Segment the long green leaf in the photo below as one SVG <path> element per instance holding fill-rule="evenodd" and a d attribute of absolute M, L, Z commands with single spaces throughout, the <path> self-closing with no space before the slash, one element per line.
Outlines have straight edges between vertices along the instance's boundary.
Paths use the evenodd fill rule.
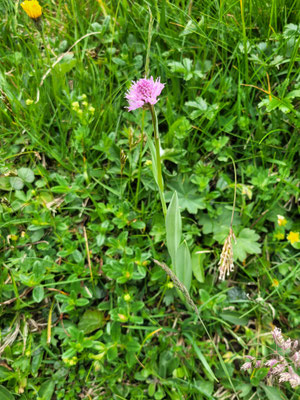
<path fill-rule="evenodd" d="M 182 224 L 180 212 L 179 208 L 177 192 L 175 190 L 167 211 L 166 218 L 166 241 L 168 250 L 172 260 L 173 265 L 174 267 L 175 256 L 181 240 L 182 232 Z"/>
<path fill-rule="evenodd" d="M 152 167 L 153 175 L 158 186 L 158 179 L 157 175 L 158 175 L 156 164 L 156 154 L 155 147 L 152 140 L 147 135 L 147 142 L 150 149 L 151 156 L 152 160 Z"/>
<path fill-rule="evenodd" d="M 188 291 L 189 291 L 191 285 L 192 273 L 192 265 L 190 252 L 186 242 L 185 240 L 178 248 L 176 253 L 175 262 L 175 273 L 178 278 L 185 286 Z"/>
<path fill-rule="evenodd" d="M 0 385 L 0 399 L 3 400 L 15 400 L 15 398 L 4 386 Z"/>
<path fill-rule="evenodd" d="M 269 400 L 286 400 L 286 398 L 283 392 L 278 388 L 268 386 L 261 384 L 261 386 L 265 392 Z"/>
<path fill-rule="evenodd" d="M 210 366 L 207 361 L 205 357 L 202 353 L 200 349 L 197 345 L 193 337 L 186 333 L 183 334 L 190 340 L 190 341 L 192 345 L 197 356 L 201 362 L 204 368 L 204 371 L 209 379 L 218 381 Z"/>

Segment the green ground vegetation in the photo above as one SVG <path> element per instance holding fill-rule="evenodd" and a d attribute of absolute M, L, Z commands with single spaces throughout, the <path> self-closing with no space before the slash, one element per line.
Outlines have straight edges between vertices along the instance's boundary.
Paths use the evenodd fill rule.
<path fill-rule="evenodd" d="M 233 399 L 256 400 L 299 399 L 299 389 L 292 389 L 289 383 L 277 383 L 266 378 L 268 368 L 240 371 L 245 356 L 266 357 L 275 349 L 270 332 L 275 325 L 294 340 L 300 337 L 300 303 L 299 224 L 297 203 L 299 199 L 299 111 L 300 86 L 299 73 L 300 12 L 297 0 L 148 1 L 110 0 L 42 0 L 43 13 L 39 24 L 30 19 L 14 0 L 2 0 L 0 4 L 0 121 L 1 127 L 0 194 L 0 398 L 5 400 L 142 399 Z M 178 292 L 167 274 L 153 259 L 172 267 L 166 246 L 166 232 L 159 196 L 151 169 L 150 154 L 146 139 L 153 131 L 150 113 L 144 110 L 127 111 L 124 95 L 132 82 L 146 75 L 160 78 L 165 87 L 156 106 L 162 147 L 163 172 L 167 205 L 176 189 L 183 220 L 183 236 L 191 250 L 193 274 L 190 295 L 199 310 L 207 332 Z M 235 271 L 224 281 L 220 281 L 218 266 L 223 244 L 229 232 L 235 187 L 236 197 L 233 224 L 236 241 L 233 245 Z M 237 181 L 235 186 L 233 160 L 236 166 Z"/>

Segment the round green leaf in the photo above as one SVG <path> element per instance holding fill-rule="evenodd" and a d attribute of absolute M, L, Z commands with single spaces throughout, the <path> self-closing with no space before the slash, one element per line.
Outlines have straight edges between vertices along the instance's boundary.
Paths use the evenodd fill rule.
<path fill-rule="evenodd" d="M 18 169 L 18 175 L 24 182 L 31 183 L 33 182 L 35 178 L 34 174 L 32 170 L 28 168 L 22 168 Z"/>
<path fill-rule="evenodd" d="M 87 310 L 83 315 L 78 325 L 79 330 L 83 330 L 86 333 L 90 333 L 96 330 L 101 328 L 104 324 L 104 319 L 103 314 L 101 311 L 97 310 Z"/>
<path fill-rule="evenodd" d="M 32 295 L 35 302 L 40 303 L 44 298 L 44 288 L 42 286 L 38 286 L 34 288 L 33 291 Z"/>
<path fill-rule="evenodd" d="M 18 177 L 11 177 L 10 180 L 10 184 L 12 189 L 19 190 L 20 190 L 24 187 L 24 183 L 23 180 Z"/>

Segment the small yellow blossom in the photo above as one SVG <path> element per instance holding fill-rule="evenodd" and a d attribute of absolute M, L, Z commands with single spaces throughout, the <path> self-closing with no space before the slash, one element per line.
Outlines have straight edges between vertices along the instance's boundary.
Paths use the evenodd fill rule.
<path fill-rule="evenodd" d="M 33 104 L 33 100 L 32 99 L 28 99 L 25 101 L 26 105 L 30 105 Z"/>
<path fill-rule="evenodd" d="M 146 160 L 145 163 L 146 166 L 148 166 L 152 165 L 152 161 L 150 160 Z"/>
<path fill-rule="evenodd" d="M 287 223 L 287 221 L 285 217 L 280 215 L 277 215 L 277 221 L 279 226 L 285 226 Z"/>
<path fill-rule="evenodd" d="M 171 282 L 168 282 L 166 285 L 168 289 L 172 289 L 174 286 L 175 285 Z"/>
<path fill-rule="evenodd" d="M 131 273 L 128 271 L 126 271 L 125 276 L 126 278 L 130 278 L 131 277 Z"/>
<path fill-rule="evenodd" d="M 280 232 L 277 232 L 274 236 L 275 238 L 279 240 L 283 240 L 284 238 L 284 234 Z"/>
<path fill-rule="evenodd" d="M 129 295 L 128 293 L 124 295 L 124 300 L 127 302 L 131 300 L 131 298 L 130 293 Z"/>
<path fill-rule="evenodd" d="M 293 232 L 291 231 L 287 237 L 287 238 L 290 242 L 292 244 L 299 242 L 299 232 Z"/>
<path fill-rule="evenodd" d="M 88 110 L 89 110 L 91 114 L 94 114 L 95 110 L 95 108 L 91 106 L 90 106 Z"/>
<path fill-rule="evenodd" d="M 88 102 L 87 101 L 83 101 L 82 104 L 85 108 L 86 107 L 88 106 Z"/>
<path fill-rule="evenodd" d="M 278 280 L 274 278 L 272 281 L 272 286 L 274 287 L 278 287 L 279 285 L 279 281 Z"/>
<path fill-rule="evenodd" d="M 38 19 L 42 14 L 42 9 L 38 1 L 36 0 L 26 0 L 20 4 L 23 9 L 30 18 L 34 19 Z"/>
<path fill-rule="evenodd" d="M 128 320 L 127 316 L 126 316 L 123 314 L 118 314 L 119 319 L 123 322 L 126 322 Z"/>
<path fill-rule="evenodd" d="M 77 110 L 76 111 L 79 116 L 82 116 L 83 112 L 83 110 L 82 109 L 79 109 Z"/>
<path fill-rule="evenodd" d="M 82 94 L 81 97 L 82 100 L 85 100 L 87 98 L 86 94 Z"/>
<path fill-rule="evenodd" d="M 72 107 L 74 111 L 75 110 L 79 109 L 79 105 L 78 101 L 76 101 L 72 103 Z"/>
<path fill-rule="evenodd" d="M 67 365 L 69 366 L 73 366 L 77 364 L 78 358 L 75 356 L 70 359 L 66 358 L 63 358 L 63 362 Z"/>

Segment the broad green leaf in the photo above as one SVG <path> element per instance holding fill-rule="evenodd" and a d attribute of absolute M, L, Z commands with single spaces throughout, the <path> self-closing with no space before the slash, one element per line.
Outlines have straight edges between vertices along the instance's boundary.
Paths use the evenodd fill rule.
<path fill-rule="evenodd" d="M 83 315 L 78 325 L 78 330 L 82 330 L 86 333 L 90 333 L 96 330 L 101 328 L 104 324 L 104 319 L 103 314 L 101 311 L 94 309 L 96 310 L 87 310 Z"/>
<path fill-rule="evenodd" d="M 257 254 L 261 253 L 261 247 L 260 243 L 256 242 L 259 240 L 259 235 L 255 233 L 255 231 L 248 228 L 244 228 L 240 233 L 236 239 L 236 243 L 233 239 L 232 241 L 234 260 L 238 260 L 243 261 L 247 258 L 247 254 Z"/>
<path fill-rule="evenodd" d="M 166 216 L 166 237 L 167 247 L 173 263 L 174 265 L 175 256 L 181 240 L 182 232 L 182 224 L 178 200 L 177 192 L 175 191 L 173 195 L 172 199 L 169 205 Z"/>
<path fill-rule="evenodd" d="M 235 311 L 225 311 L 220 314 L 220 317 L 229 322 L 235 325 L 240 325 L 244 326 L 248 324 L 249 320 L 249 318 L 245 317 L 241 318 L 239 313 Z"/>
<path fill-rule="evenodd" d="M 18 177 L 11 177 L 10 180 L 10 184 L 12 188 L 13 189 L 17 190 L 21 190 L 24 186 L 24 183 L 22 179 Z"/>
<path fill-rule="evenodd" d="M 263 384 L 261 384 L 261 386 L 265 392 L 268 399 L 271 400 L 286 400 L 286 397 L 282 391 L 278 388 L 270 386 L 267 386 Z"/>
<path fill-rule="evenodd" d="M 178 248 L 176 253 L 174 269 L 175 269 L 175 273 L 178 279 L 184 284 L 188 291 L 189 291 L 191 285 L 192 271 L 192 265 L 190 252 L 186 242 L 185 240 Z"/>
<path fill-rule="evenodd" d="M 177 192 L 179 205 L 181 210 L 187 209 L 191 214 L 196 214 L 199 209 L 205 209 L 205 204 L 204 200 L 200 195 L 197 186 L 191 183 L 187 180 L 181 179 L 172 180 L 169 184 L 170 189 L 171 187 L 172 192 L 168 192 L 166 196 L 167 200 L 171 198 L 173 190 Z"/>
<path fill-rule="evenodd" d="M 4 386 L 0 385 L 0 399 L 3 400 L 15 400 L 15 398 Z"/>
<path fill-rule="evenodd" d="M 77 64 L 77 60 L 73 58 L 75 56 L 71 53 L 67 53 L 58 64 L 57 63 L 53 69 L 55 72 L 61 76 L 63 76 L 73 69 L 76 65 Z"/>
<path fill-rule="evenodd" d="M 39 398 L 43 400 L 51 400 L 55 388 L 55 384 L 54 381 L 50 380 L 46 380 L 41 386 L 38 393 L 39 394 Z"/>
<path fill-rule="evenodd" d="M 0 189 L 2 190 L 9 191 L 11 189 L 10 178 L 8 177 L 0 177 Z"/>
<path fill-rule="evenodd" d="M 44 298 L 44 290 L 43 286 L 38 286 L 34 288 L 33 291 L 32 295 L 35 302 L 40 303 Z"/>
<path fill-rule="evenodd" d="M 250 380 L 252 385 L 257 386 L 259 386 L 260 382 L 266 377 L 269 371 L 269 368 L 262 367 L 264 368 L 260 368 L 256 370 L 255 369 L 254 377 L 252 373 Z"/>
<path fill-rule="evenodd" d="M 34 181 L 35 177 L 33 171 L 29 168 L 21 168 L 17 171 L 19 178 L 20 178 L 25 182 L 32 183 Z"/>
<path fill-rule="evenodd" d="M 204 266 L 203 266 L 206 255 L 205 253 L 198 253 L 203 250 L 201 248 L 197 246 L 194 250 L 192 254 L 192 267 L 193 273 L 196 278 L 200 283 L 204 283 L 205 279 L 204 270 Z"/>

